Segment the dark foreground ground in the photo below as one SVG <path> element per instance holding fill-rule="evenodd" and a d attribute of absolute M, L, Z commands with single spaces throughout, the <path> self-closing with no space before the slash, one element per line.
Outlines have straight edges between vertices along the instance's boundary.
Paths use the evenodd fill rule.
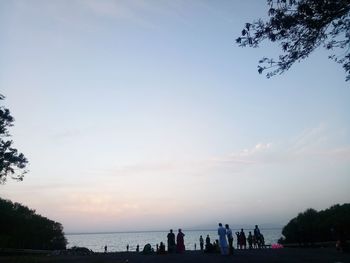
<path fill-rule="evenodd" d="M 0 256 L 0 263 L 44 263 L 48 262 L 61 263 L 133 263 L 149 263 L 153 262 L 158 263 L 176 263 L 181 262 L 190 263 L 201 262 L 205 263 L 218 262 L 248 263 L 252 262 L 267 263 L 289 263 L 293 262 L 324 263 L 350 263 L 350 254 L 345 254 L 329 248 L 310 248 L 306 249 L 298 248 L 286 248 L 284 249 L 273 249 L 253 250 L 235 251 L 234 256 L 222 256 L 219 254 L 204 254 L 199 251 L 188 251 L 183 254 L 153 255 L 144 255 L 132 252 L 111 253 L 105 254 L 96 254 L 88 256 L 46 256 L 40 255 L 12 256 Z"/>

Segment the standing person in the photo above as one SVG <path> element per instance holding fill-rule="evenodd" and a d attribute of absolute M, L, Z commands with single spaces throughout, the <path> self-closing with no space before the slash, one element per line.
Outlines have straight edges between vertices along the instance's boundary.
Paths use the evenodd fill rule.
<path fill-rule="evenodd" d="M 129 250 L 129 245 L 128 243 L 126 247 L 128 253 Z"/>
<path fill-rule="evenodd" d="M 226 224 L 225 227 L 226 229 L 226 233 L 229 245 L 228 246 L 229 250 L 229 254 L 232 255 L 233 253 L 233 239 L 232 230 L 230 229 L 228 224 Z"/>
<path fill-rule="evenodd" d="M 239 232 L 235 232 L 237 239 L 237 249 L 241 248 L 240 247 L 241 242 L 240 233 Z"/>
<path fill-rule="evenodd" d="M 259 230 L 258 225 L 255 225 L 254 234 L 257 244 L 258 248 L 261 248 L 261 237 L 260 228 Z"/>
<path fill-rule="evenodd" d="M 107 253 L 107 245 L 105 245 L 104 249 L 104 253 Z"/>
<path fill-rule="evenodd" d="M 258 248 L 258 241 L 255 235 L 253 235 L 253 247 L 254 249 Z"/>
<path fill-rule="evenodd" d="M 208 234 L 205 240 L 206 242 L 205 246 L 205 250 L 206 252 L 210 252 L 211 250 L 211 246 L 209 234 Z"/>
<path fill-rule="evenodd" d="M 203 251 L 204 243 L 204 241 L 202 235 L 201 235 L 199 239 L 200 245 L 200 250 Z"/>
<path fill-rule="evenodd" d="M 173 253 L 175 250 L 176 245 L 175 240 L 175 234 L 174 234 L 172 229 L 170 229 L 170 231 L 167 236 L 168 250 L 169 253 Z"/>
<path fill-rule="evenodd" d="M 256 236 L 260 236 L 260 228 L 259 230 L 258 225 L 255 225 L 254 234 Z"/>
<path fill-rule="evenodd" d="M 218 233 L 219 237 L 219 241 L 220 249 L 222 255 L 227 255 L 228 249 L 228 247 L 226 237 L 226 230 L 222 225 L 222 223 L 219 223 Z"/>
<path fill-rule="evenodd" d="M 241 229 L 240 236 L 241 241 L 240 239 L 241 250 L 242 248 L 243 250 L 243 246 L 245 250 L 246 248 L 246 237 L 243 229 Z"/>
<path fill-rule="evenodd" d="M 177 239 L 177 252 L 179 253 L 183 253 L 185 251 L 184 238 L 185 235 L 183 234 L 181 229 L 178 230 Z"/>
<path fill-rule="evenodd" d="M 206 245 L 209 244 L 210 244 L 210 240 L 209 233 L 206 238 Z"/>
<path fill-rule="evenodd" d="M 260 233 L 260 243 L 262 248 L 267 248 L 265 246 L 265 242 L 263 234 Z"/>
<path fill-rule="evenodd" d="M 253 247 L 253 237 L 251 231 L 249 231 L 248 238 L 247 237 L 248 241 L 249 249 L 252 249 Z"/>

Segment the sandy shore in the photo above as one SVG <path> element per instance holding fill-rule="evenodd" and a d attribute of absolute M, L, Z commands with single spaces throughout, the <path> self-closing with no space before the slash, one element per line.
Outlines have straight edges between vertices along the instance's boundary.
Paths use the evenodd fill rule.
<path fill-rule="evenodd" d="M 149 263 L 153 262 L 157 263 L 165 262 L 163 263 L 182 262 L 189 263 L 202 262 L 206 263 L 217 262 L 230 262 L 241 263 L 256 262 L 263 263 L 272 262 L 287 263 L 296 262 L 321 263 L 325 262 L 330 263 L 350 263 L 350 254 L 346 254 L 339 252 L 334 249 L 326 248 L 305 249 L 297 248 L 287 248 L 276 250 L 271 249 L 257 250 L 236 250 L 234 255 L 230 256 L 222 256 L 219 254 L 205 254 L 199 251 L 187 251 L 183 254 L 151 255 L 143 255 L 139 253 L 132 252 L 128 252 L 100 254 L 96 254 L 88 256 L 5 256 L 0 256 L 0 263 L 44 263 L 48 262 L 63 263 L 135 263 Z"/>

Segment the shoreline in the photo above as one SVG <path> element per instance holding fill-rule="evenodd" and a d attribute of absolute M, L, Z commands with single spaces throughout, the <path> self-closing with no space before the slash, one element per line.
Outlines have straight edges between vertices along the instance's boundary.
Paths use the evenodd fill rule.
<path fill-rule="evenodd" d="M 261 263 L 274 262 L 288 263 L 295 262 L 318 262 L 322 263 L 335 262 L 350 262 L 350 253 L 345 253 L 338 251 L 334 248 L 285 248 L 281 249 L 235 250 L 233 255 L 229 256 L 223 256 L 219 254 L 208 254 L 201 251 L 186 251 L 181 254 L 165 254 L 159 255 L 157 254 L 145 255 L 135 252 L 121 252 L 99 253 L 94 253 L 90 255 L 81 256 L 77 255 L 17 255 L 8 256 L 0 255 L 0 261 L 3 263 L 19 263 L 23 262 L 30 263 L 46 263 L 50 262 L 61 263 L 93 263 L 97 262 L 102 263 L 124 263 L 128 262 L 141 263 L 162 262 L 166 263 L 185 262 L 191 263 L 200 262 L 206 263 L 217 262 L 225 262 L 232 261 L 240 263 L 257 262 Z"/>

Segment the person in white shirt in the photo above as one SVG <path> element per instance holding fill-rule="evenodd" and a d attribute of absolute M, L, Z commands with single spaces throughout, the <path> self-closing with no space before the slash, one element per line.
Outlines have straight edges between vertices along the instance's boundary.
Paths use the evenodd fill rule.
<path fill-rule="evenodd" d="M 228 246 L 226 238 L 226 230 L 222 225 L 222 223 L 219 223 L 218 233 L 219 237 L 219 242 L 220 250 L 222 255 L 228 255 Z"/>

